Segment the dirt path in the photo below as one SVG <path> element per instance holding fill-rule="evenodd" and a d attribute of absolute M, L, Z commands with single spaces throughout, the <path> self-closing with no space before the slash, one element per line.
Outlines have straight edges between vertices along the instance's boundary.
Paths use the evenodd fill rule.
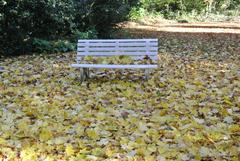
<path fill-rule="evenodd" d="M 239 41 L 240 37 L 240 23 L 234 22 L 226 22 L 204 23 L 176 23 L 170 22 L 166 21 L 168 22 L 151 22 L 145 23 L 127 22 L 120 24 L 119 23 L 119 27 L 130 33 L 132 37 L 154 37 L 154 38 L 158 37 L 159 39 L 163 38 L 167 38 L 188 39 L 195 39 L 207 41 L 214 39 L 215 40 L 219 40 L 221 41 L 225 39 L 230 40 L 228 39 L 235 41 Z M 124 37 L 126 35 L 120 35 L 120 37 Z"/>
<path fill-rule="evenodd" d="M 152 31 L 165 32 L 169 32 L 190 33 L 215 33 L 240 34 L 240 23 L 234 22 L 227 22 L 203 23 L 166 23 L 166 22 L 146 23 L 126 22 L 128 23 L 123 23 L 119 25 L 122 27 L 128 29 L 136 29 Z"/>

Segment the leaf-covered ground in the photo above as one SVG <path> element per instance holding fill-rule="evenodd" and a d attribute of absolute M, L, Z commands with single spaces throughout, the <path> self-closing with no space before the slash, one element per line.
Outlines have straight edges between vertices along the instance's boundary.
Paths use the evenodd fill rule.
<path fill-rule="evenodd" d="M 240 59 L 239 40 L 224 39 L 207 41 L 198 38 L 180 39 L 165 35 L 165 38 L 160 37 L 159 68 L 153 71 L 151 78 L 147 81 L 143 81 L 143 71 L 131 71 L 125 70 L 121 71 L 107 70 L 94 75 L 92 79 L 81 84 L 79 80 L 79 71 L 68 67 L 74 61 L 75 53 L 57 54 L 49 55 L 23 56 L 4 59 L 1 65 L 6 67 L 7 72 L 0 74 L 0 160 L 23 160 L 27 161 L 42 160 L 121 160 L 151 161 L 178 160 L 233 160 L 238 161 L 240 156 Z"/>

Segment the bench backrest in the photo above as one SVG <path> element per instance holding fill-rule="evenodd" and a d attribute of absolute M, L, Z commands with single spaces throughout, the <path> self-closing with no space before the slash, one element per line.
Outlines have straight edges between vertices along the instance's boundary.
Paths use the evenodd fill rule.
<path fill-rule="evenodd" d="M 157 59 L 158 49 L 158 39 L 109 39 L 111 40 L 108 39 L 104 40 L 78 40 L 77 51 L 77 56 L 78 60 L 81 60 L 81 57 L 88 56 L 117 56 L 122 55 L 133 56 L 137 57 L 146 55 L 152 58 Z"/>

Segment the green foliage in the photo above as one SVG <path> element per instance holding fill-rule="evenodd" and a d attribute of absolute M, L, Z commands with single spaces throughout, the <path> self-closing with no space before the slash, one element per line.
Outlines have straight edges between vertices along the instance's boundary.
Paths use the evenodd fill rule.
<path fill-rule="evenodd" d="M 85 32 L 75 31 L 73 34 L 72 40 L 73 38 L 73 40 L 82 39 L 96 39 L 97 37 L 98 32 L 97 32 L 95 28 L 91 28 L 93 29 L 89 29 L 89 30 Z"/>
<path fill-rule="evenodd" d="M 215 1 L 214 5 L 215 9 L 219 11 L 230 10 L 239 9 L 240 5 L 240 0 L 217 0 L 219 1 Z"/>
<path fill-rule="evenodd" d="M 125 0 L 117 0 L 113 1 L 105 0 L 95 0 L 93 5 L 92 6 L 92 12 L 90 16 L 90 23 L 95 27 L 98 32 L 100 37 L 110 37 L 108 36 L 110 35 L 105 33 L 110 33 L 111 29 L 116 23 L 126 20 L 127 17 L 129 12 L 132 5 L 134 5 L 137 0 L 132 0 L 134 1 L 129 2 Z"/>
<path fill-rule="evenodd" d="M 148 11 L 145 9 L 141 7 L 139 8 L 135 7 L 130 11 L 129 16 L 131 20 L 138 20 L 143 17 L 147 15 L 148 15 Z"/>
<path fill-rule="evenodd" d="M 37 1 L 33 0 L 24 0 L 20 1 L 7 1 L 1 3 L 1 7 L 2 9 L 1 13 L 2 17 L 0 23 L 1 33 L 0 46 L 4 54 L 14 54 L 16 53 L 21 54 L 25 52 L 33 51 L 32 41 L 36 38 L 48 40 L 52 40 L 57 39 L 66 35 L 73 30 L 74 18 L 74 14 L 75 10 L 72 1 L 64 0 L 41 0 Z"/>
<path fill-rule="evenodd" d="M 72 51 L 74 50 L 76 45 L 73 43 L 68 42 L 70 41 L 57 40 L 59 41 L 49 41 L 41 39 L 34 39 L 33 42 L 34 51 L 40 53 L 47 53 L 64 52 Z"/>
<path fill-rule="evenodd" d="M 69 40 L 64 40 L 50 41 L 42 39 L 35 38 L 33 41 L 32 45 L 33 45 L 34 52 L 41 53 L 49 53 L 62 52 L 66 52 L 75 50 L 76 46 L 76 44 L 75 40 L 80 39 L 93 39 L 97 38 L 97 31 L 94 29 L 92 29 L 85 32 L 75 31 L 72 37 L 71 38 L 72 42 L 68 41 Z"/>
<path fill-rule="evenodd" d="M 168 12 L 172 10 L 175 11 L 180 9 L 180 1 L 178 0 L 143 0 L 139 1 L 141 2 L 143 8 L 147 9 L 147 10 L 152 12 L 155 11 L 164 13 Z"/>
<path fill-rule="evenodd" d="M 195 11 L 199 12 L 205 9 L 207 5 L 206 4 L 204 1 L 205 0 L 182 0 L 181 9 L 186 12 L 190 12 Z"/>
<path fill-rule="evenodd" d="M 202 11 L 215 11 L 236 10 L 239 8 L 240 0 L 215 0 L 212 5 L 207 4 L 204 0 L 122 0 L 117 0 L 113 1 L 107 0 L 28 0 L 14 1 L 0 0 L 0 54 L 8 55 L 13 54 L 23 54 L 38 51 L 36 44 L 36 40 L 42 40 L 47 42 L 68 41 L 75 43 L 78 38 L 105 38 L 110 36 L 112 27 L 117 23 L 128 19 L 129 11 L 131 20 L 135 20 L 150 14 L 156 14 L 163 15 L 167 18 L 175 18 L 180 15 L 194 12 L 195 13 L 202 13 Z M 41 44 L 46 44 L 42 42 Z"/>
<path fill-rule="evenodd" d="M 222 11 L 235 9 L 236 10 L 239 8 L 240 4 L 240 0 L 213 0 L 212 4 L 207 2 L 208 1 L 202 0 L 140 0 L 138 6 L 132 9 L 131 13 L 130 11 L 130 16 L 132 20 L 138 19 L 141 17 L 143 17 L 148 14 L 156 13 L 160 13 L 164 15 L 165 17 L 170 19 L 175 18 L 181 14 L 193 13 L 192 12 L 199 14 L 205 11 L 209 13 L 210 12 Z"/>
<path fill-rule="evenodd" d="M 1 54 L 9 55 L 10 54 L 22 54 L 28 52 L 36 51 L 36 44 L 43 45 L 47 48 L 43 50 L 49 51 L 46 42 L 50 42 L 58 40 L 70 40 L 75 43 L 77 38 L 97 38 L 97 36 L 106 37 L 108 31 L 109 32 L 111 27 L 118 22 L 125 20 L 130 10 L 130 6 L 135 3 L 122 0 L 113 1 L 103 0 L 32 0 L 10 1 L 0 0 L 0 44 Z M 35 40 L 41 40 L 40 42 Z"/>

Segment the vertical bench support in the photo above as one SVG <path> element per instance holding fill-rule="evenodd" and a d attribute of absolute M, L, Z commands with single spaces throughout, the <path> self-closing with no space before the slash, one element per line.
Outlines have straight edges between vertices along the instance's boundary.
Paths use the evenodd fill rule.
<path fill-rule="evenodd" d="M 150 52 L 150 40 L 147 40 L 146 43 L 146 50 L 147 56 Z M 150 69 L 145 69 L 145 80 L 148 80 L 149 78 L 150 73 Z M 150 57 L 151 57 L 151 56 L 150 55 Z"/>
<path fill-rule="evenodd" d="M 150 73 L 150 69 L 145 69 L 145 80 L 148 80 L 149 78 Z"/>
<path fill-rule="evenodd" d="M 90 78 L 90 73 L 89 68 L 80 68 L 80 75 L 81 79 L 80 77 L 81 82 L 82 82 Z M 88 53 L 89 49 L 89 41 L 86 41 L 85 50 L 86 53 Z M 84 56 L 82 59 L 82 56 L 80 61 L 83 60 Z M 79 64 L 79 59 L 78 62 Z"/>

